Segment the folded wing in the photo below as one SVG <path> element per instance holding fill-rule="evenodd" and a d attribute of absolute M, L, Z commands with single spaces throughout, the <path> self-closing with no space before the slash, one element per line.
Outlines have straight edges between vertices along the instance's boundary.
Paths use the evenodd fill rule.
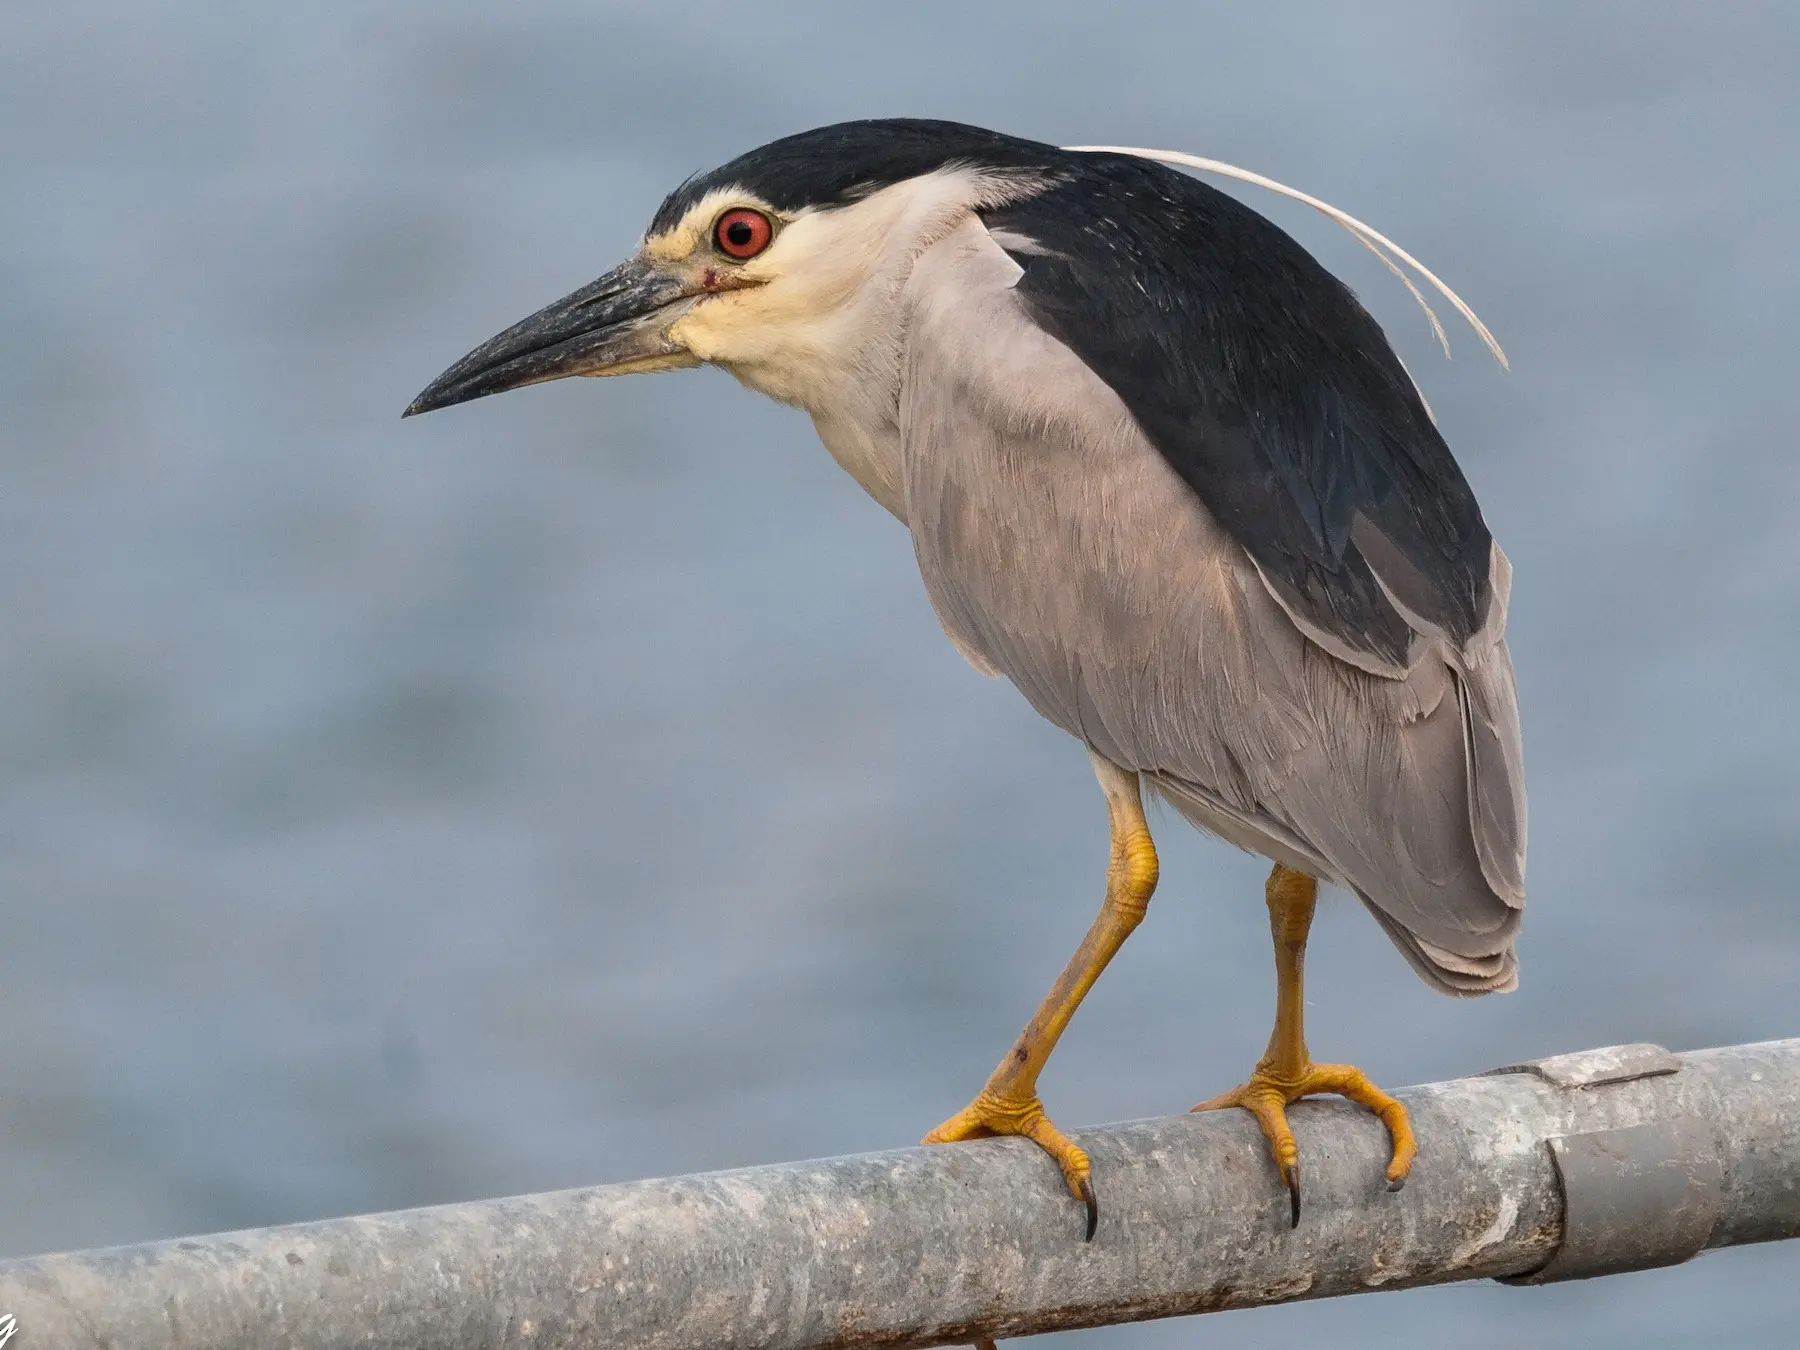
<path fill-rule="evenodd" d="M 1503 638 L 1508 569 L 1469 499 L 1436 500 L 1445 464 L 1468 495 L 1447 450 L 1383 442 L 1380 472 L 1355 458 L 1373 442 L 1333 430 L 1379 424 L 1343 394 L 1308 396 L 1327 416 L 1304 434 L 1248 381 L 1228 410 L 1218 389 L 1187 412 L 1148 413 L 1132 389 L 1180 390 L 1183 379 L 1221 379 L 1207 360 L 1157 367 L 1155 351 L 1137 351 L 1125 375 L 1092 354 L 1105 331 L 1132 353 L 1130 330 L 1167 326 L 1168 309 L 1193 302 L 1147 285 L 1085 286 L 1085 312 L 1061 284 L 1031 283 L 1040 264 L 1079 270 L 1074 241 L 1041 237 L 1017 206 L 1003 219 L 971 220 L 920 258 L 907 291 L 908 325 L 901 416 L 907 516 L 930 597 L 950 637 L 979 664 L 1007 675 L 1042 714 L 1121 766 L 1140 771 L 1192 820 L 1242 845 L 1354 888 L 1423 976 L 1448 992 L 1480 993 L 1515 981 L 1512 947 L 1523 902 L 1524 792 L 1513 677 Z M 1257 344 L 1215 315 L 1223 352 L 1247 352 Z M 1270 448 L 1279 428 L 1307 438 L 1305 453 L 1284 456 Z M 1199 452 L 1171 451 L 1163 442 L 1175 424 L 1195 432 Z M 1306 383 L 1296 355 L 1285 378 Z"/>

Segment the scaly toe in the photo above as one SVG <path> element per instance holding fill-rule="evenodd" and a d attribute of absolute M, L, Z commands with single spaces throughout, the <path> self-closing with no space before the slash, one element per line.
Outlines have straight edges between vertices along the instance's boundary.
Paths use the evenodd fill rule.
<path fill-rule="evenodd" d="M 928 1133 L 922 1142 L 928 1146 L 1011 1134 L 1029 1139 L 1047 1152 L 1058 1165 L 1072 1194 L 1084 1205 L 1086 1215 L 1085 1240 L 1091 1241 L 1097 1228 L 1098 1208 L 1089 1157 L 1050 1121 L 1036 1095 L 1021 1099 L 1005 1098 L 984 1090 L 970 1105 Z"/>
<path fill-rule="evenodd" d="M 1351 1065 L 1315 1065 L 1307 1077 L 1303 1092 L 1308 1095 L 1321 1092 L 1334 1093 L 1368 1109 L 1382 1120 L 1388 1131 L 1392 1145 L 1390 1160 L 1384 1173 L 1389 1192 L 1400 1190 L 1404 1185 L 1417 1151 L 1416 1141 L 1407 1109 L 1402 1103 L 1373 1084 L 1363 1071 Z"/>
<path fill-rule="evenodd" d="M 1345 1065 L 1308 1065 L 1296 1078 L 1277 1077 L 1260 1066 L 1247 1083 L 1192 1107 L 1193 1112 L 1239 1107 L 1252 1113 L 1267 1141 L 1281 1179 L 1290 1193 L 1290 1226 L 1298 1227 L 1301 1205 L 1301 1193 L 1298 1148 L 1287 1119 L 1286 1106 L 1308 1095 L 1338 1094 L 1372 1111 L 1384 1122 L 1392 1142 L 1392 1153 L 1385 1173 L 1388 1192 L 1402 1189 L 1416 1153 L 1416 1143 L 1405 1106 L 1375 1086 L 1360 1069 Z"/>

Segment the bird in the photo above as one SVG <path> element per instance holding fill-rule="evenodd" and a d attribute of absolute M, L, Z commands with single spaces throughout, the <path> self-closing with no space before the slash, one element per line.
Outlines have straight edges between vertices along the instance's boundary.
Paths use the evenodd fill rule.
<path fill-rule="evenodd" d="M 1086 746 L 1109 818 L 1110 851 L 1100 912 L 1039 1008 L 972 1101 L 925 1136 L 925 1144 L 1022 1135 L 1054 1158 L 1093 1238 L 1100 1213 L 1090 1157 L 1045 1112 L 1037 1079 L 1084 996 L 1145 916 L 1160 873 L 1145 800 L 1271 863 L 1264 891 L 1276 967 L 1276 1013 L 1266 1051 L 1242 1084 L 1191 1109 L 1241 1108 L 1254 1116 L 1298 1227 L 1302 1164 L 1286 1108 L 1307 1095 L 1338 1094 L 1378 1115 L 1388 1134 L 1387 1190 L 1402 1187 L 1418 1150 L 1407 1108 L 1355 1066 L 1312 1061 L 1303 1022 L 1305 952 L 1321 882 L 1354 893 L 1427 986 L 1460 997 L 1515 988 L 1528 822 L 1517 691 L 1505 633 L 1512 570 L 1414 379 L 1354 293 L 1276 223 L 1177 165 L 1221 168 L 1326 209 L 1406 279 L 1383 245 L 1407 258 L 1489 337 L 1459 298 L 1389 239 L 1314 198 L 1215 161 L 1130 147 L 1066 148 L 943 120 L 867 118 L 788 135 L 683 181 L 662 201 L 633 257 L 483 343 L 445 370 L 406 408 L 406 417 L 544 381 L 720 366 L 752 390 L 807 412 L 826 450 L 910 535 L 927 598 L 950 642 L 979 672 L 1008 679 L 1038 713 Z"/>

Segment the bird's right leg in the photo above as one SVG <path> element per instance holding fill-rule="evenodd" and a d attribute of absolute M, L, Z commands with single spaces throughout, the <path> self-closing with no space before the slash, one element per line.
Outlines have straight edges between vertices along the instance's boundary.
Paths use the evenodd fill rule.
<path fill-rule="evenodd" d="M 1021 1135 L 1040 1145 L 1057 1161 L 1072 1192 L 1087 1206 L 1087 1239 L 1093 1238 L 1098 1214 L 1088 1155 L 1050 1122 L 1037 1095 L 1037 1078 L 1079 1004 L 1106 965 L 1143 918 L 1158 878 L 1158 860 L 1143 812 L 1138 776 L 1094 755 L 1095 772 L 1106 795 L 1111 825 L 1111 852 L 1105 900 L 1088 933 L 1029 1023 L 971 1104 L 929 1133 L 922 1142 L 936 1144 L 1001 1135 Z"/>
<path fill-rule="evenodd" d="M 1247 1083 L 1191 1108 L 1198 1112 L 1239 1106 L 1252 1114 L 1267 1139 L 1280 1176 L 1290 1193 L 1290 1224 L 1298 1227 L 1301 1205 L 1298 1146 L 1287 1119 L 1286 1106 L 1304 1097 L 1324 1093 L 1340 1095 L 1376 1113 L 1388 1128 L 1393 1148 L 1387 1172 L 1388 1188 L 1396 1191 L 1403 1185 L 1417 1148 L 1405 1105 L 1375 1086 L 1361 1070 L 1351 1065 L 1316 1065 L 1310 1058 L 1304 1035 L 1304 962 L 1306 946 L 1315 911 L 1318 883 L 1314 877 L 1276 863 L 1265 886 L 1277 971 L 1277 1016 L 1267 1049 Z"/>

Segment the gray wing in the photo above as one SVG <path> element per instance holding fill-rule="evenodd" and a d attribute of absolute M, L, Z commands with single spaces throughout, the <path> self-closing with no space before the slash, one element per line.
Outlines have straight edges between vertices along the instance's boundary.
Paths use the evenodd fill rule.
<path fill-rule="evenodd" d="M 1479 638 L 1494 614 L 1492 538 L 1470 486 L 1381 328 L 1344 285 L 1273 222 L 1198 179 L 1138 157 L 1084 156 L 1082 172 L 1045 190 L 981 213 L 984 224 L 1024 271 L 1015 288 L 1031 320 L 1067 346 L 1120 397 L 1147 438 L 1257 566 L 1267 586 L 1306 634 L 1331 652 L 1378 675 L 1403 676 L 1440 639 L 1463 645 Z"/>
<path fill-rule="evenodd" d="M 921 255 L 906 289 L 907 337 L 900 414 L 906 514 L 927 592 L 950 638 L 978 664 L 1008 676 L 1041 714 L 1120 766 L 1141 772 L 1185 815 L 1235 842 L 1354 889 L 1425 978 L 1452 993 L 1486 992 L 1516 983 L 1512 946 L 1523 902 L 1525 813 L 1516 699 L 1503 633 L 1507 564 L 1494 550 L 1497 618 L 1461 650 L 1444 642 L 1399 678 L 1380 677 L 1336 657 L 1302 631 L 1244 552 L 1149 441 L 1118 396 L 1068 348 L 1035 323 L 1014 289 L 1022 269 L 974 219 Z"/>

